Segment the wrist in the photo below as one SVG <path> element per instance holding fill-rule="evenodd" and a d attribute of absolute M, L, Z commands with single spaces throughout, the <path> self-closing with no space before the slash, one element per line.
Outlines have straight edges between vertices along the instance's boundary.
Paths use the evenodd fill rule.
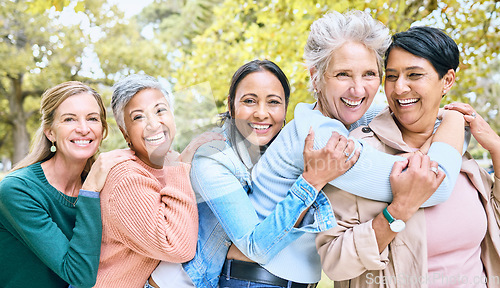
<path fill-rule="evenodd" d="M 302 178 L 306 181 L 318 191 L 322 190 L 323 188 L 323 187 L 328 183 L 323 181 L 325 180 L 316 180 L 316 177 L 313 176 L 306 172 L 305 171 L 302 175 Z"/>
<path fill-rule="evenodd" d="M 411 218 L 416 211 L 416 210 L 405 207 L 402 205 L 398 205 L 400 204 L 394 202 L 390 204 L 389 204 L 387 208 L 388 211 L 394 218 L 403 220 L 405 222 Z"/>

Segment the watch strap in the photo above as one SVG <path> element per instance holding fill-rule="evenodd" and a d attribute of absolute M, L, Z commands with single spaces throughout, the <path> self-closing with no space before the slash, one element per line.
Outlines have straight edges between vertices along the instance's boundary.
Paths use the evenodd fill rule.
<path fill-rule="evenodd" d="M 390 224 L 396 220 L 389 212 L 386 206 L 383 211 L 383 214 L 386 219 L 389 223 Z"/>

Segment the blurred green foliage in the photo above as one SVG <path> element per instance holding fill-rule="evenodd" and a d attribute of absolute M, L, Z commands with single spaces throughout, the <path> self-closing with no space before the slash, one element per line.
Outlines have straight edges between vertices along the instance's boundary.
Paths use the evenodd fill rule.
<path fill-rule="evenodd" d="M 67 80 L 81 80 L 98 89 L 108 101 L 111 93 L 110 86 L 117 80 L 131 73 L 145 73 L 163 78 L 170 82 L 175 98 L 178 133 L 175 143 L 175 149 L 182 149 L 194 135 L 215 122 L 215 114 L 226 110 L 226 99 L 231 77 L 235 70 L 245 62 L 258 58 L 271 60 L 280 65 L 290 79 L 292 94 L 287 120 L 293 119 L 293 109 L 298 102 L 315 100 L 307 90 L 309 75 L 303 65 L 303 49 L 311 23 L 330 10 L 344 11 L 354 9 L 367 11 L 390 28 L 392 32 L 402 31 L 413 25 L 430 25 L 444 29 L 458 44 L 461 50 L 461 62 L 456 85 L 442 103 L 462 101 L 471 103 L 489 122 L 496 130 L 500 130 L 499 98 L 500 2 L 492 0 L 471 1 L 467 0 L 438 1 L 434 0 L 387 0 L 383 1 L 347 0 L 332 1 L 320 0 L 264 0 L 260 1 L 236 0 L 155 0 L 134 17 L 126 18 L 118 7 L 103 0 L 23 0 L 17 1 L 1 1 L 0 6 L 0 155 L 18 159 L 27 153 L 28 143 L 20 139 L 26 135 L 27 140 L 39 124 L 39 97 L 46 88 Z M 102 146 L 103 151 L 125 146 L 119 130 L 114 125 Z M 110 124 L 115 123 L 109 110 Z"/>

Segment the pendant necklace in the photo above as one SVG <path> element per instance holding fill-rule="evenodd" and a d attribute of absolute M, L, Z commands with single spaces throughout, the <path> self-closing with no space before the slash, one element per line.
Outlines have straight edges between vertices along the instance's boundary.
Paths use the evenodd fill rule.
<path fill-rule="evenodd" d="M 76 198 L 74 202 L 73 202 L 67 199 L 69 198 L 66 198 L 71 196 L 68 196 L 60 191 L 56 189 L 59 193 L 63 196 L 64 200 L 71 204 L 72 204 L 73 207 L 75 207 L 78 200 L 78 195 Z"/>

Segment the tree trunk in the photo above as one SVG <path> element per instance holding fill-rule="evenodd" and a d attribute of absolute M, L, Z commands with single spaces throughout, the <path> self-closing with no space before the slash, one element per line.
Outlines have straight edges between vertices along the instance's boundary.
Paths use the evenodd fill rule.
<path fill-rule="evenodd" d="M 12 92 L 9 96 L 9 102 L 10 114 L 12 126 L 13 131 L 12 132 L 13 141 L 14 145 L 12 163 L 14 164 L 21 160 L 27 155 L 29 151 L 30 139 L 28 131 L 26 126 L 27 122 L 27 118 L 24 111 L 23 105 L 24 99 L 22 91 L 22 79 L 23 75 L 19 74 L 17 78 L 11 78 L 12 84 Z"/>

